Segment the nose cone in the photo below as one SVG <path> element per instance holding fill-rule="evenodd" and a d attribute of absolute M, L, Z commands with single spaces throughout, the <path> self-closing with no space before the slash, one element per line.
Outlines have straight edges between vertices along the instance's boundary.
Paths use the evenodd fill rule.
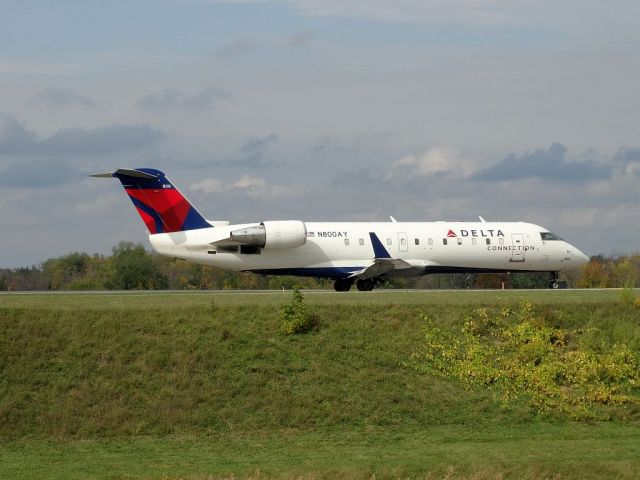
<path fill-rule="evenodd" d="M 590 260 L 590 258 L 578 249 L 575 249 L 575 255 L 577 264 L 582 265 L 587 264 Z"/>

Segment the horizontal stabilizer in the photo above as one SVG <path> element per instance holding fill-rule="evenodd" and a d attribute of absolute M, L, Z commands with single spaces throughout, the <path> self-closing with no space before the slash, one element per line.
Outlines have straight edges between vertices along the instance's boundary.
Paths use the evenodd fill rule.
<path fill-rule="evenodd" d="M 90 177 L 105 178 L 110 178 L 119 175 L 136 178 L 153 179 L 157 178 L 156 176 L 148 173 L 133 169 L 119 169 L 112 173 L 108 173 L 94 174 Z"/>

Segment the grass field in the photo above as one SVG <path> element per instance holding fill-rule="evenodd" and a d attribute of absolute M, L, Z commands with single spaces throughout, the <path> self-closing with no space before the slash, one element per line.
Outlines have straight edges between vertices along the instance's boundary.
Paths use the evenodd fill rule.
<path fill-rule="evenodd" d="M 423 344 L 426 313 L 439 327 L 456 329 L 477 307 L 518 303 L 526 297 L 547 317 L 564 327 L 585 329 L 586 341 L 604 350 L 621 343 L 640 353 L 640 310 L 622 302 L 618 291 L 511 291 L 306 293 L 305 302 L 321 321 L 317 332 L 285 337 L 279 331 L 279 306 L 290 299 L 290 293 L 246 293 L 34 295 L 0 295 L 0 478 L 367 478 L 553 478 L 638 478 L 640 474 L 640 407 L 633 405 L 607 405 L 608 421 L 579 422 L 553 411 L 540 415 L 523 400 L 506 405 L 490 391 L 412 369 L 406 362 Z"/>

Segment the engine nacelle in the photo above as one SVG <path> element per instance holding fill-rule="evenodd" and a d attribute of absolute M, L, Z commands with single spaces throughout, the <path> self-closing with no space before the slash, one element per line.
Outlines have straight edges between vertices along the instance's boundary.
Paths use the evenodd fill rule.
<path fill-rule="evenodd" d="M 266 221 L 257 226 L 244 228 L 231 232 L 230 236 L 232 240 L 242 244 L 256 246 L 262 248 L 269 248 L 273 249 L 284 248 L 292 248 L 301 246 L 305 244 L 307 240 L 307 232 L 305 222 L 294 220 L 287 221 Z"/>

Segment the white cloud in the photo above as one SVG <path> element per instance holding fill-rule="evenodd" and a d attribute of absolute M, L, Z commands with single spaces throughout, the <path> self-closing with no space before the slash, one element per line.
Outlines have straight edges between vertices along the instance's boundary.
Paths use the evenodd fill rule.
<path fill-rule="evenodd" d="M 225 187 L 224 183 L 219 179 L 214 177 L 210 177 L 194 183 L 189 186 L 190 190 L 195 191 L 199 191 L 205 194 L 215 193 L 224 191 Z"/>
<path fill-rule="evenodd" d="M 472 161 L 462 156 L 459 150 L 450 146 L 438 146 L 432 147 L 421 153 L 406 155 L 392 164 L 391 168 L 385 179 L 402 178 L 411 178 L 416 176 L 425 177 L 440 175 L 448 175 L 458 177 L 467 177 L 473 170 L 474 165 Z"/>
<path fill-rule="evenodd" d="M 267 185 L 265 179 L 258 177 L 253 177 L 248 175 L 244 175 L 237 180 L 238 181 L 233 182 L 232 187 L 236 189 L 252 191 L 264 191 Z"/>
<path fill-rule="evenodd" d="M 299 193 L 299 189 L 275 185 L 269 185 L 265 178 L 247 175 L 243 175 L 235 181 L 226 182 L 218 178 L 210 177 L 194 183 L 190 185 L 190 190 L 200 192 L 204 195 L 211 194 L 241 194 L 251 198 L 293 196 Z"/>

